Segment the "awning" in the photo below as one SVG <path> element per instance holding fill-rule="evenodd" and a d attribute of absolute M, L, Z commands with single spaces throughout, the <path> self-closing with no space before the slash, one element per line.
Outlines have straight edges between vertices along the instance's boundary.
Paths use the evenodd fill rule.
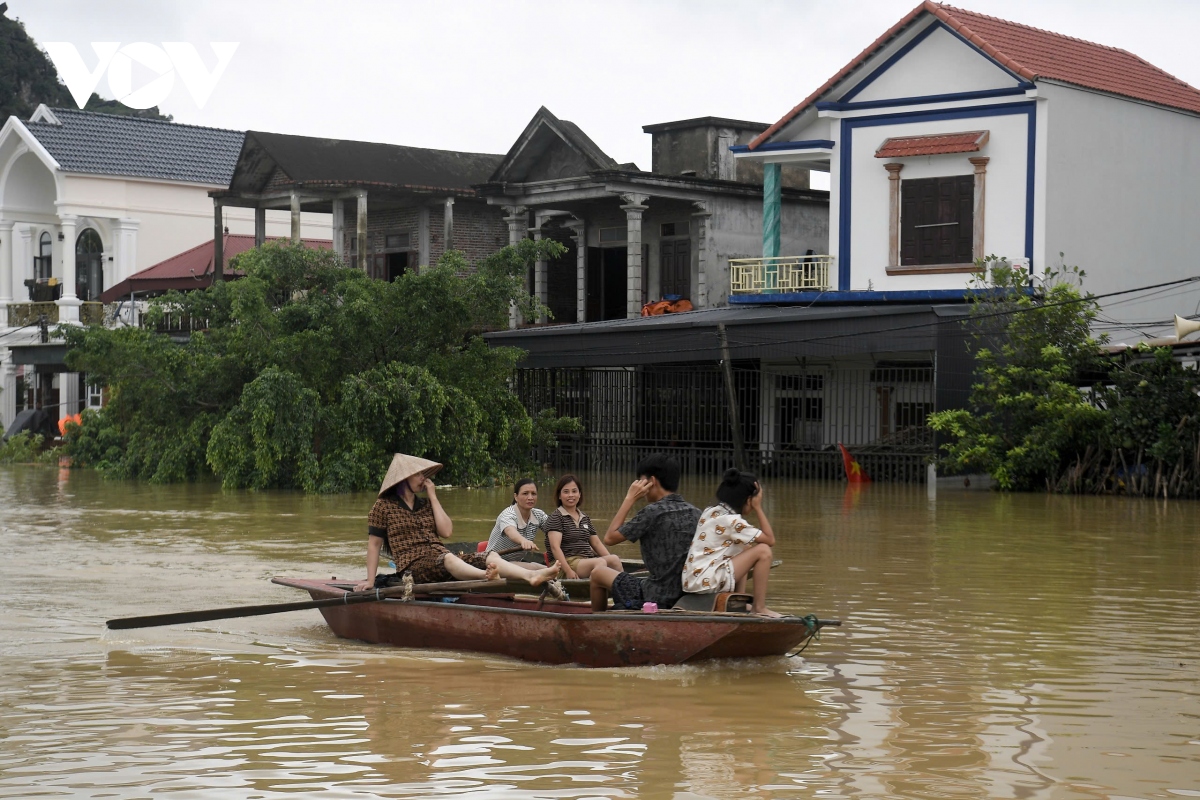
<path fill-rule="evenodd" d="M 697 362 L 715 362 L 722 359 L 718 325 L 724 325 L 731 360 L 815 358 L 833 358 L 853 354 L 927 352 L 943 349 L 946 338 L 963 339 L 960 326 L 949 324 L 970 314 L 967 304 L 899 306 L 781 307 L 728 307 L 650 317 L 579 324 L 542 326 L 484 334 L 489 345 L 518 347 L 528 352 L 521 368 L 578 367 L 614 367 Z"/>
<path fill-rule="evenodd" d="M 875 158 L 893 158 L 974 152 L 978 152 L 988 140 L 990 132 L 986 130 L 966 132 L 887 138 L 875 154 Z"/>
<path fill-rule="evenodd" d="M 37 343 L 33 344 L 11 345 L 9 349 L 12 355 L 12 363 L 17 366 L 21 365 L 34 367 L 41 372 L 65 372 L 70 371 L 65 364 L 67 348 L 66 344 L 50 342 L 45 344 Z"/>

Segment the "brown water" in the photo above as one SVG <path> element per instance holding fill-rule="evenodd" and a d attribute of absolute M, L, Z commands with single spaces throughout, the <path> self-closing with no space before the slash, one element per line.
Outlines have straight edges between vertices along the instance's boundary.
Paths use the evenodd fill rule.
<path fill-rule="evenodd" d="M 1200 504 L 946 492 L 930 502 L 923 487 L 870 486 L 855 499 L 839 485 L 768 482 L 767 507 L 781 537 L 771 591 L 774 608 L 844 619 L 800 658 L 676 667 L 604 670 L 540 666 L 464 653 L 403 651 L 335 639 L 315 611 L 177 627 L 104 633 L 103 620 L 118 616 L 303 598 L 267 580 L 276 574 L 357 577 L 362 573 L 368 495 L 313 498 L 281 493 L 226 493 L 213 486 L 158 487 L 105 481 L 86 471 L 0 467 L 0 571 L 5 587 L 0 620 L 0 797 L 188 797 L 689 798 L 894 797 L 1175 798 L 1200 796 Z M 459 539 L 482 539 L 508 498 L 505 491 L 442 491 Z M 598 476 L 586 484 L 588 507 L 600 525 L 622 497 L 625 482 Z M 709 487 L 689 482 L 684 495 L 702 504 Z"/>

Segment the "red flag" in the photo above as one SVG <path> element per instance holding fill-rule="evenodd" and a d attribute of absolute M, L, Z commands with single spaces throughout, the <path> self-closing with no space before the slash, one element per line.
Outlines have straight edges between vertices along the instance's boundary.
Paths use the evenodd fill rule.
<path fill-rule="evenodd" d="M 842 455 L 845 470 L 849 483 L 867 483 L 872 481 L 862 468 L 860 464 L 854 459 L 846 448 L 839 442 L 838 447 Z"/>

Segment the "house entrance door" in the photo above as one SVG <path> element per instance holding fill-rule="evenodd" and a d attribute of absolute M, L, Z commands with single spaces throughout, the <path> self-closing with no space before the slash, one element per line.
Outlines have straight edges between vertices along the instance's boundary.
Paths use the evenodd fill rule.
<path fill-rule="evenodd" d="M 103 290 L 103 247 L 100 237 L 94 229 L 88 228 L 79 235 L 76 244 L 76 293 L 81 302 L 97 299 Z"/>
<path fill-rule="evenodd" d="M 587 292 L 586 300 L 588 321 L 622 319 L 626 317 L 627 251 L 625 247 L 588 247 Z"/>
<path fill-rule="evenodd" d="M 691 299 L 690 286 L 691 267 L 690 250 L 690 242 L 686 237 L 677 239 L 662 239 L 660 249 L 660 262 L 661 294 L 664 300 L 676 295 L 678 299 Z"/>

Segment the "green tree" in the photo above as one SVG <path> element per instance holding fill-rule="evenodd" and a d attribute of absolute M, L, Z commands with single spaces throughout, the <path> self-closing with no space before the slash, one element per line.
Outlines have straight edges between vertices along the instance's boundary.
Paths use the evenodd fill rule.
<path fill-rule="evenodd" d="M 1090 334 L 1091 324 L 1097 314 L 1097 303 L 1079 287 L 1085 274 L 1077 268 L 1048 272 L 1037 287 L 1026 272 L 993 258 L 976 262 L 987 274 L 974 285 L 971 328 L 976 341 L 976 372 L 968 409 L 941 411 L 930 416 L 930 427 L 950 440 L 943 447 L 942 465 L 953 472 L 982 471 L 992 476 L 1000 488 L 1008 490 L 1055 489 L 1064 473 L 1088 448 L 1099 449 L 1106 416 L 1079 387 L 1081 377 L 1100 370 L 1099 342 Z"/>
<path fill-rule="evenodd" d="M 327 492 L 369 488 L 380 480 L 393 452 L 403 451 L 445 462 L 447 480 L 471 484 L 492 480 L 527 466 L 532 445 L 572 422 L 545 418 L 531 419 L 510 388 L 520 350 L 487 347 L 480 333 L 506 324 L 512 303 L 529 315 L 542 309 L 523 289 L 523 277 L 533 261 L 562 253 L 561 244 L 528 240 L 506 248 L 472 266 L 457 252 L 448 253 L 433 267 L 406 273 L 392 283 L 371 280 L 358 270 L 346 268 L 328 251 L 272 244 L 244 253 L 233 265 L 246 275 L 196 292 L 167 294 L 146 313 L 151 324 L 167 312 L 207 321 L 207 328 L 181 345 L 145 329 L 66 328 L 70 366 L 109 386 L 111 400 L 102 414 L 91 416 L 68 437 L 69 452 L 76 460 L 121 476 L 169 482 L 196 478 L 211 471 L 228 487 L 289 488 Z"/>

